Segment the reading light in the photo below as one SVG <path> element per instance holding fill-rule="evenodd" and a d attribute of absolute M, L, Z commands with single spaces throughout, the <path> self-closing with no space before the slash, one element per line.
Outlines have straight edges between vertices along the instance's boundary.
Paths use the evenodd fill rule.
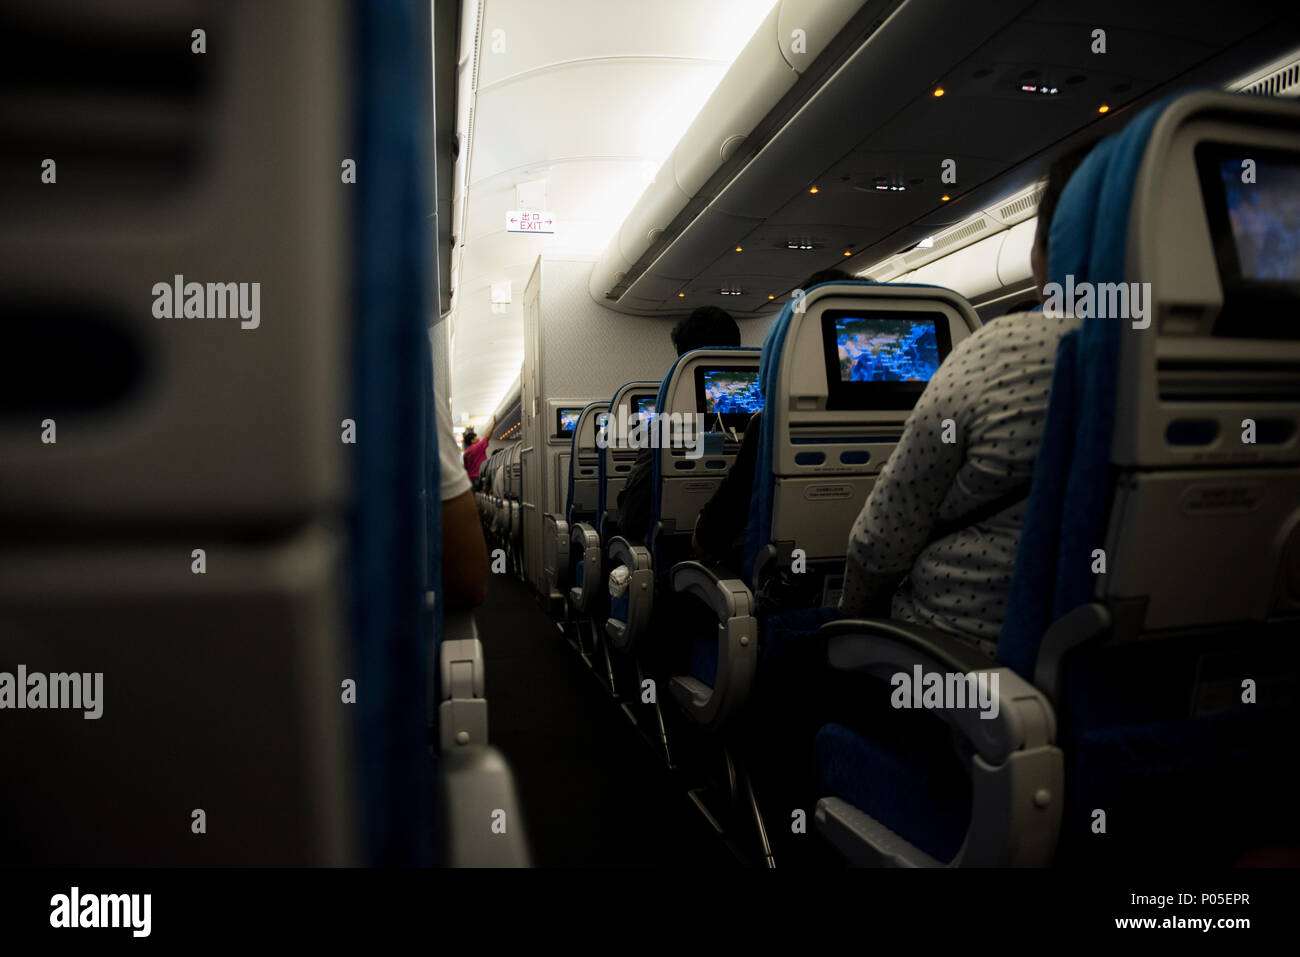
<path fill-rule="evenodd" d="M 735 252 L 741 252 L 743 251 L 743 247 L 739 246 L 735 247 Z"/>
<path fill-rule="evenodd" d="M 816 194 L 819 192 L 819 188 L 817 186 L 813 186 L 809 189 L 810 194 Z"/>
<path fill-rule="evenodd" d="M 934 97 L 938 98 L 943 96 L 945 92 L 943 88 L 939 87 L 934 90 L 933 93 Z"/>
<path fill-rule="evenodd" d="M 1109 112 L 1109 106 L 1104 104 L 1099 107 L 1098 112 L 1102 114 Z"/>
<path fill-rule="evenodd" d="M 851 251 L 846 250 L 843 254 L 845 257 L 849 257 L 852 255 Z"/>
<path fill-rule="evenodd" d="M 941 200 L 945 202 L 946 202 L 950 200 L 950 196 L 946 194 L 945 194 L 941 196 Z"/>
<path fill-rule="evenodd" d="M 679 292 L 678 295 L 679 298 L 684 298 L 686 294 L 683 292 Z"/>
<path fill-rule="evenodd" d="M 768 298 L 770 300 L 774 300 L 776 296 L 772 295 L 768 295 L 767 299 Z"/>

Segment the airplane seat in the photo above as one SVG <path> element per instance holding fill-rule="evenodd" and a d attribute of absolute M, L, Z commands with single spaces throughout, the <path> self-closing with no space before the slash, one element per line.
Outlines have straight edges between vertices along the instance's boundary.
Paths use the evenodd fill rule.
<path fill-rule="evenodd" d="M 1234 862 L 1253 850 L 1300 842 L 1290 764 L 1300 661 L 1293 638 L 1300 611 L 1300 337 L 1292 319 L 1300 302 L 1296 255 L 1277 242 L 1283 211 L 1300 203 L 1300 107 L 1286 101 L 1199 91 L 1155 104 L 1093 150 L 1068 183 L 1051 224 L 1049 278 L 1083 322 L 1059 347 L 1047 420 L 995 658 L 989 662 L 953 635 L 899 621 L 838 621 L 823 628 L 833 668 L 886 680 L 915 670 L 986 682 L 980 708 L 945 700 L 926 710 L 949 728 L 971 789 L 964 807 L 946 806 L 933 787 L 936 751 L 892 751 L 866 728 L 827 726 L 816 740 L 823 791 L 815 813 L 818 828 L 851 862 L 870 865 L 953 866 Z M 880 783 L 883 769 L 910 783 L 915 799 L 902 806 Z"/>
<path fill-rule="evenodd" d="M 522 506 L 522 471 L 521 466 L 522 442 L 515 442 L 511 447 L 508 463 L 508 498 L 510 502 L 510 551 L 518 559 L 522 540 L 523 511 Z M 518 568 L 522 569 L 521 561 Z"/>
<path fill-rule="evenodd" d="M 494 508 L 493 512 L 495 533 L 498 544 L 503 543 L 508 529 L 508 508 L 505 497 L 505 473 L 504 466 L 507 450 L 503 448 L 496 451 L 493 455 L 491 463 L 491 480 Z"/>
<path fill-rule="evenodd" d="M 572 529 L 575 523 L 592 520 L 595 513 L 596 444 L 597 418 L 605 410 L 604 402 L 590 402 L 582 408 L 571 434 L 566 493 L 562 514 L 546 513 L 543 517 L 543 592 L 551 598 L 553 607 L 567 614 L 570 583 L 574 581 L 574 567 L 582 557 L 571 553 Z"/>
<path fill-rule="evenodd" d="M 486 807 L 519 808 L 485 747 L 454 762 L 429 753 L 426 659 L 439 640 L 426 596 L 440 587 L 440 497 L 429 484 L 438 471 L 426 294 L 430 164 L 411 125 L 429 120 L 428 5 L 323 2 L 233 6 L 214 14 L 223 52 L 191 57 L 183 71 L 151 70 L 149 82 L 114 86 L 110 104 L 80 85 L 43 88 L 74 147 L 58 153 L 60 187 L 35 202 L 8 194 L 0 240 L 0 297 L 15 314 L 0 415 L 0 668 L 100 679 L 99 693 L 69 684 L 83 708 L 10 711 L 0 723 L 0 830 L 7 863 L 52 866 L 291 866 L 465 862 L 452 844 L 436 845 L 437 817 L 501 863 L 523 834 L 493 835 Z M 87 8 L 74 24 L 36 7 L 4 26 L 36 62 L 71 62 L 90 39 L 114 58 L 148 59 L 191 31 L 188 8 L 126 3 Z M 173 96 L 204 142 L 182 133 L 169 157 L 101 150 L 95 131 L 135 123 Z M 370 172 L 349 186 L 338 178 L 343 156 Z M 475 801 L 438 801 L 436 782 L 448 793 L 474 792 Z M 107 337 L 121 353 L 92 354 Z M 242 286 L 249 315 L 236 312 Z"/>
<path fill-rule="evenodd" d="M 617 498 L 636 459 L 639 450 L 627 447 L 619 428 L 631 429 L 635 421 L 632 413 L 639 398 L 653 400 L 660 384 L 656 381 L 632 381 L 620 386 L 608 404 L 609 416 L 598 443 L 595 516 L 591 522 L 575 524 L 571 536 L 577 559 L 573 580 L 576 584 L 570 595 L 574 605 L 582 614 L 599 617 L 608 610 L 605 604 L 608 594 L 602 559 L 611 538 L 618 534 Z M 625 601 L 617 598 L 618 608 L 624 608 Z"/>
<path fill-rule="evenodd" d="M 601 452 L 598 477 L 598 503 L 596 524 L 602 548 L 607 547 L 610 539 L 619 533 L 618 518 L 618 498 L 636 461 L 639 450 L 610 441 Z M 618 416 L 622 415 L 629 431 L 636 425 L 636 409 L 645 403 L 653 404 L 660 385 L 660 379 L 626 382 L 615 394 L 609 406 L 618 423 Z"/>
<path fill-rule="evenodd" d="M 659 428 L 682 429 L 681 437 L 696 444 L 696 456 L 666 440 L 654 451 L 648 536 L 646 545 L 635 545 L 622 535 L 612 536 L 605 548 L 611 574 L 621 566 L 627 569 L 628 579 L 620 601 L 612 597 L 610 611 L 604 630 L 619 651 L 633 653 L 648 631 L 655 597 L 656 568 L 671 568 L 671 557 L 689 551 L 690 536 L 700 508 L 706 503 L 734 461 L 738 442 L 727 448 L 721 433 L 710 437 L 696 432 L 696 418 L 703 400 L 703 380 L 699 378 L 710 366 L 743 371 L 757 371 L 758 349 L 744 347 L 715 347 L 687 352 L 676 359 L 659 385 L 653 410 Z M 706 430 L 714 424 L 705 420 Z"/>
<path fill-rule="evenodd" d="M 601 562 L 598 534 L 595 529 L 599 516 L 602 448 L 609 405 L 606 401 L 589 405 L 591 412 L 584 422 L 581 416 L 579 424 L 582 428 L 581 469 L 577 476 L 571 475 L 575 505 L 569 511 L 566 581 L 569 585 L 566 597 L 569 610 L 581 621 L 590 617 L 597 607 Z"/>
<path fill-rule="evenodd" d="M 848 533 L 879 472 L 901 436 L 906 419 L 922 387 L 921 383 L 843 381 L 841 337 L 845 330 L 878 328 L 889 334 L 918 334 L 925 352 L 909 343 L 886 355 L 902 368 L 879 375 L 928 375 L 952 345 L 978 328 L 978 319 L 964 297 L 941 287 L 849 281 L 815 285 L 800 301 L 787 303 L 769 330 L 761 354 L 759 378 L 766 400 L 761 419 L 742 570 L 737 574 L 689 560 L 672 567 L 673 590 L 696 596 L 715 613 L 717 636 L 700 636 L 693 643 L 690 673 L 674 677 L 669 687 L 689 717 L 701 725 L 720 728 L 737 715 L 751 696 L 758 674 L 782 670 L 761 665 L 792 660 L 811 632 L 836 615 Z"/>

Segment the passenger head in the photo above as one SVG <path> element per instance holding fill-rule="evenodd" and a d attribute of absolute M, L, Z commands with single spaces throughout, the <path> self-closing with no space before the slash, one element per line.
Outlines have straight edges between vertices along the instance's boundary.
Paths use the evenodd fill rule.
<path fill-rule="evenodd" d="M 715 306 L 702 306 L 693 311 L 689 316 L 679 322 L 672 331 L 671 338 L 679 356 L 694 349 L 730 346 L 739 346 L 741 342 L 740 331 L 734 319 L 724 310 Z"/>
<path fill-rule="evenodd" d="M 1051 223 L 1061 195 L 1070 178 L 1099 141 L 1092 140 L 1055 160 L 1050 167 L 1038 205 L 1036 234 L 1031 254 L 1031 268 L 1039 300 L 1043 300 L 1043 290 L 1047 281 L 1048 247 Z"/>
<path fill-rule="evenodd" d="M 464 449 L 467 449 L 477 441 L 477 436 L 475 432 L 472 428 L 465 428 L 462 439 Z"/>
<path fill-rule="evenodd" d="M 837 268 L 831 268 L 818 271 L 806 278 L 797 288 L 807 290 L 816 285 L 829 282 L 853 281 L 858 278 L 844 270 Z"/>

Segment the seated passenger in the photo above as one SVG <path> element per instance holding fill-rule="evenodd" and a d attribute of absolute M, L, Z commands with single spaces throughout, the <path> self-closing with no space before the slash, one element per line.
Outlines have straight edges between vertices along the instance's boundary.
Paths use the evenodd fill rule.
<path fill-rule="evenodd" d="M 746 530 L 752 497 L 761 412 L 756 412 L 747 424 L 736 459 L 720 486 L 699 513 L 692 538 L 692 550 L 699 561 L 722 563 L 731 569 L 739 569 L 743 563 Z M 841 269 L 833 268 L 815 272 L 796 288 L 806 290 L 825 282 L 850 281 L 858 278 Z"/>
<path fill-rule="evenodd" d="M 1080 326 L 1076 318 L 1049 318 L 1036 311 L 1005 315 L 985 325 L 954 347 L 927 385 L 908 421 L 899 444 L 886 463 L 850 534 L 840 611 L 848 617 L 891 616 L 994 643 L 999 635 L 1048 403 L 1057 347 L 1061 337 Z M 1070 176 L 1091 149 L 1091 145 L 1059 159 L 1051 168 L 1040 203 L 1031 266 L 1041 301 L 1047 263 L 1047 242 L 1055 206 Z M 945 420 L 952 420 L 956 441 L 944 442 Z"/>
<path fill-rule="evenodd" d="M 624 487 L 618 494 L 619 524 L 620 534 L 632 544 L 644 544 L 648 535 L 653 469 L 653 450 L 648 447 L 639 450 Z M 672 341 L 679 356 L 696 349 L 740 345 L 740 331 L 735 321 L 726 311 L 714 306 L 704 306 L 697 309 L 676 325 L 671 334 Z"/>
<path fill-rule="evenodd" d="M 479 605 L 486 597 L 489 569 L 487 549 L 469 475 L 458 452 L 451 426 L 451 416 L 445 399 L 439 393 L 435 398 L 440 466 L 442 550 L 442 599 L 444 611 L 464 610 Z M 472 444 L 473 432 L 466 430 L 466 444 Z"/>

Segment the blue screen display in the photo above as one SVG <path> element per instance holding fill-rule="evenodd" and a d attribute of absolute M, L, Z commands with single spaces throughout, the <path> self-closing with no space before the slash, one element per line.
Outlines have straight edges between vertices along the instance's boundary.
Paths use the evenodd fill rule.
<path fill-rule="evenodd" d="M 1300 166 L 1260 159 L 1255 162 L 1254 182 L 1243 183 L 1243 157 L 1220 159 L 1219 171 L 1224 188 L 1228 214 L 1242 280 L 1300 282 Z"/>
<path fill-rule="evenodd" d="M 938 368 L 941 360 L 934 319 L 845 317 L 835 322 L 836 338 L 841 382 L 928 382 Z"/>
<path fill-rule="evenodd" d="M 762 409 L 764 400 L 760 391 L 757 371 L 721 370 L 704 370 L 702 374 L 705 409 L 705 414 L 732 414 L 736 413 L 751 414 Z"/>

